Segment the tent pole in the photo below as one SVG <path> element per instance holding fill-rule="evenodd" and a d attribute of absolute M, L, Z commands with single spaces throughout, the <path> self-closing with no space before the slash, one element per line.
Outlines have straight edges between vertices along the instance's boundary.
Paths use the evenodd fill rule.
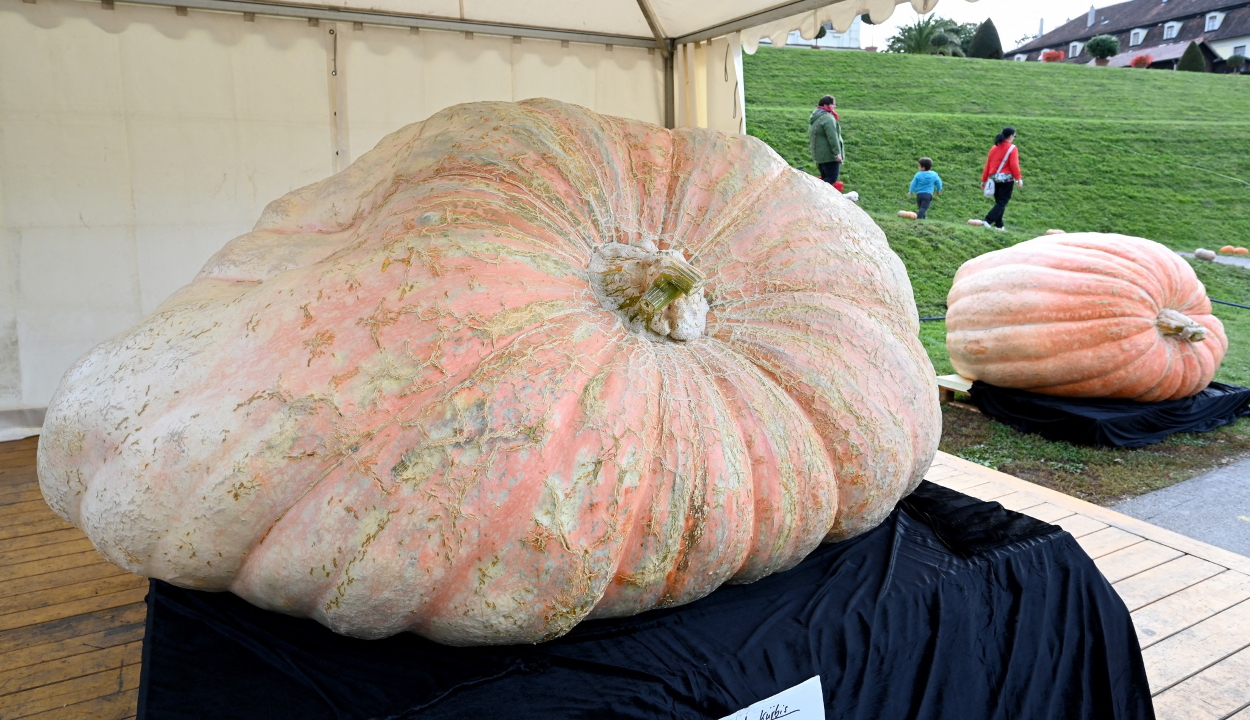
<path fill-rule="evenodd" d="M 670 129 L 675 127 L 675 102 L 674 45 L 673 41 L 665 36 L 664 31 L 654 10 L 651 6 L 649 0 L 637 0 L 637 4 L 654 36 L 656 45 L 662 54 L 664 91 L 664 121 L 665 127 Z"/>
<path fill-rule="evenodd" d="M 674 53 L 666 53 L 663 59 L 664 67 L 664 127 L 671 129 L 676 127 L 675 78 L 675 72 Z"/>

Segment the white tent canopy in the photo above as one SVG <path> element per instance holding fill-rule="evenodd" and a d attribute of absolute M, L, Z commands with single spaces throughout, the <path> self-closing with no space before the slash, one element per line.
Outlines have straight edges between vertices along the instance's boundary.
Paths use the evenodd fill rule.
<path fill-rule="evenodd" d="M 46 406 L 64 371 L 90 347 L 135 324 L 193 275 L 224 242 L 248 230 L 270 200 L 340 170 L 388 133 L 459 102 L 553 97 L 601 112 L 663 124 L 745 131 L 742 53 L 766 36 L 779 40 L 795 28 L 810 38 L 824 21 L 845 29 L 859 13 L 885 20 L 900 0 L 456 0 L 330 0 L 332 6 L 289 0 L 27 0 L 0 4 L 0 411 Z M 910 0 L 919 11 L 930 11 L 937 0 Z"/>
<path fill-rule="evenodd" d="M 920 12 L 930 12 L 938 0 L 794 0 L 780 3 L 769 0 L 574 0 L 349 0 L 318 4 L 279 0 L 256 2 L 241 0 L 125 0 L 150 4 L 280 14 L 294 12 L 297 16 L 336 20 L 360 20 L 428 28 L 599 42 L 614 40 L 623 45 L 649 41 L 658 36 L 677 44 L 705 40 L 768 25 L 766 37 L 774 31 L 773 22 L 791 23 L 790 29 L 800 29 L 814 10 L 823 22 L 832 22 L 839 31 L 848 28 L 853 18 L 867 12 L 878 23 L 889 17 L 898 3 L 910 2 Z"/>

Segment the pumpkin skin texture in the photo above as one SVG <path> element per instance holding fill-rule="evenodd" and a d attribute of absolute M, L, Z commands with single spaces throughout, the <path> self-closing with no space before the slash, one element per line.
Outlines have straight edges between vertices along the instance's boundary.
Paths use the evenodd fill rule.
<path fill-rule="evenodd" d="M 1211 303 L 1191 267 L 1171 250 L 1151 240 L 1112 234 L 1084 233 L 1037 238 L 974 258 L 959 268 L 948 296 L 947 345 L 954 367 L 961 375 L 995 385 L 1066 397 L 1123 398 L 1146 402 L 1176 399 L 1196 394 L 1209 384 L 1228 347 L 1222 323 L 1211 314 Z"/>
<path fill-rule="evenodd" d="M 87 532 L 103 555 L 123 568 L 191 588 L 230 591 L 263 608 L 315 619 L 338 633 L 372 639 L 408 630 L 453 645 L 539 642 L 562 635 L 584 618 L 621 616 L 696 600 L 726 582 L 746 583 L 793 566 L 822 542 L 850 537 L 876 526 L 921 479 L 936 450 L 940 427 L 934 372 L 918 339 L 917 312 L 905 269 L 867 215 L 816 179 L 791 169 L 761 141 L 699 129 L 668 130 L 548 100 L 458 105 L 392 134 L 343 172 L 270 203 L 253 231 L 226 244 L 195 279 L 136 327 L 90 352 L 68 372 L 49 409 L 39 453 L 40 486 L 53 509 Z M 707 278 L 655 316 L 637 320 L 630 307 L 663 268 L 684 258 Z"/>

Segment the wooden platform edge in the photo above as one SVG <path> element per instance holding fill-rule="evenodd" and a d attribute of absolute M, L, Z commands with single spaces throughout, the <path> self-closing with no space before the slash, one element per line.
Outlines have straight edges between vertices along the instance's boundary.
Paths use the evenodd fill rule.
<path fill-rule="evenodd" d="M 937 383 L 939 387 L 967 394 L 970 391 L 973 381 L 967 378 L 957 374 L 937 376 Z"/>
<path fill-rule="evenodd" d="M 943 452 L 939 451 L 932 464 L 946 466 L 961 471 L 984 476 L 988 482 L 996 482 L 1022 492 L 1030 493 L 1048 502 L 1182 552 L 1239 572 L 1250 574 L 1250 558 L 1246 557 L 1094 504 Z"/>

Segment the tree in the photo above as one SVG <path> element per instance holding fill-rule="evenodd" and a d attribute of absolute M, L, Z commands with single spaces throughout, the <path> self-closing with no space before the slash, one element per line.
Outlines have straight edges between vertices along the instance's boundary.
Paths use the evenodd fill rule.
<path fill-rule="evenodd" d="M 1196 42 L 1191 42 L 1182 55 L 1178 64 L 1176 70 L 1180 71 L 1199 72 L 1208 72 L 1206 59 Z"/>
<path fill-rule="evenodd" d="M 1240 73 L 1247 63 L 1247 57 L 1239 54 L 1234 54 L 1227 59 L 1227 65 L 1236 73 Z"/>
<path fill-rule="evenodd" d="M 971 36 L 977 27 L 975 23 L 960 24 L 950 19 L 939 16 L 919 17 L 915 23 L 899 28 L 897 33 L 887 41 L 886 52 L 916 54 L 933 54 L 963 56 L 965 52 L 964 44 Z M 943 34 L 947 39 L 934 44 L 934 39 Z"/>
<path fill-rule="evenodd" d="M 975 31 L 968 42 L 966 48 L 967 57 L 986 59 L 1003 59 L 1004 55 L 999 35 L 992 19 L 987 19 Z"/>
<path fill-rule="evenodd" d="M 966 56 L 968 48 L 975 33 L 980 26 L 976 23 L 961 23 L 947 28 L 946 32 L 953 40 L 957 40 L 958 47 L 962 54 L 961 56 Z"/>
<path fill-rule="evenodd" d="M 963 50 L 957 40 L 944 32 L 940 32 L 931 39 L 931 44 L 935 50 L 936 54 L 941 55 L 960 57 L 964 56 Z"/>
<path fill-rule="evenodd" d="M 1104 60 L 1112 57 L 1118 54 L 1120 50 L 1120 44 L 1118 38 L 1112 35 L 1108 35 L 1104 34 L 1093 37 L 1085 44 L 1085 50 L 1093 57 L 1100 60 Z"/>

